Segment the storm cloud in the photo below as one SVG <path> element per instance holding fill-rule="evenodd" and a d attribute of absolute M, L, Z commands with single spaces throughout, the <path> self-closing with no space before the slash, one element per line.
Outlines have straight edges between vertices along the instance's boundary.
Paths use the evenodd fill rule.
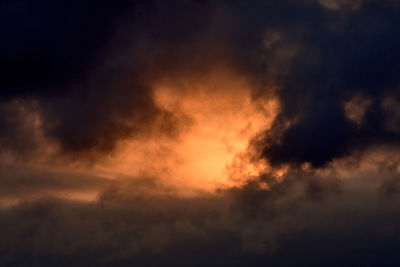
<path fill-rule="evenodd" d="M 392 265 L 399 262 L 396 249 L 399 245 L 400 141 L 400 36 L 397 29 L 400 24 L 400 4 L 393 0 L 361 0 L 141 1 L 83 1 L 16 0 L 0 2 L 0 74 L 0 265 L 5 266 L 222 266 Z M 253 130 L 256 121 L 247 121 L 237 135 L 222 135 L 217 129 L 226 124 L 235 125 L 244 105 L 262 113 L 263 126 Z M 226 185 L 214 180 L 215 159 L 225 167 L 231 180 Z M 190 191 L 186 184 L 200 183 L 197 174 L 207 169 L 212 190 L 196 187 Z M 240 140 L 251 136 L 245 151 L 234 151 L 233 138 Z M 211 118 L 207 104 L 226 109 Z M 179 146 L 185 133 L 195 136 L 187 147 Z M 210 139 L 220 139 L 228 154 L 217 154 L 220 147 Z M 229 154 L 239 161 L 236 166 L 223 157 Z M 201 160 L 191 165 L 192 155 L 199 153 Z M 198 117 L 211 124 L 195 124 Z M 175 168 L 183 172 L 184 178 L 176 176 Z M 255 119 L 250 112 L 243 115 L 249 120 Z M 184 113 L 191 110 L 201 115 Z M 235 101 L 226 105 L 235 94 Z M 273 108 L 261 106 L 268 102 Z"/>
<path fill-rule="evenodd" d="M 397 105 L 399 100 L 398 84 L 399 56 L 397 50 L 399 39 L 395 33 L 398 20 L 396 3 L 388 1 L 252 1 L 248 3 L 235 2 L 179 1 L 166 4 L 155 1 L 125 1 L 117 5 L 107 1 L 95 4 L 89 1 L 52 3 L 44 1 L 33 4 L 27 0 L 11 4 L 4 1 L 2 12 L 7 24 L 3 24 L 2 35 L 7 37 L 2 44 L 2 103 L 14 99 L 34 99 L 43 118 L 43 127 L 45 134 L 59 143 L 62 151 L 77 153 L 90 151 L 111 152 L 118 140 L 145 132 L 161 118 L 170 130 L 176 123 L 174 116 L 156 106 L 152 97 L 154 82 L 160 79 L 179 79 L 179 75 L 203 75 L 217 64 L 227 64 L 246 73 L 254 83 L 254 97 L 270 93 L 272 85 L 278 87 L 276 93 L 280 101 L 281 111 L 265 141 L 264 155 L 274 164 L 299 164 L 308 162 L 317 167 L 372 145 L 385 143 L 398 144 L 399 138 Z M 355 124 L 343 106 L 357 96 L 371 100 L 358 117 Z M 12 125 L 3 118 L 3 128 L 12 129 Z M 8 147 L 14 142 L 6 138 Z"/>
<path fill-rule="evenodd" d="M 388 2 L 366 1 L 360 1 L 355 10 L 333 10 L 328 8 L 324 10 L 305 8 L 309 13 L 308 17 L 300 16 L 286 19 L 292 23 L 283 29 L 283 35 L 288 34 L 293 40 L 297 48 L 286 69 L 280 72 L 277 79 L 282 88 L 278 92 L 282 109 L 270 133 L 267 133 L 264 155 L 274 164 L 295 164 L 310 163 L 316 167 L 324 166 L 336 158 L 340 158 L 366 149 L 374 145 L 386 144 L 399 145 L 399 133 L 396 127 L 400 117 L 394 115 L 399 97 L 399 53 L 397 48 L 400 40 L 395 32 L 398 21 L 397 9 Z M 358 111 L 351 107 L 357 107 Z"/>

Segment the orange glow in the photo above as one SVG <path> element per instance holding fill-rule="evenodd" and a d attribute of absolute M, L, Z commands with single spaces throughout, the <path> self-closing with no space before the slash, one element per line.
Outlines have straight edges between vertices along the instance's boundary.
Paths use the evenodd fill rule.
<path fill-rule="evenodd" d="M 21 200 L 55 196 L 67 199 L 81 201 L 93 201 L 104 188 L 114 183 L 121 184 L 128 184 L 132 181 L 149 178 L 157 178 L 157 185 L 151 191 L 164 190 L 184 196 L 191 196 L 200 192 L 212 192 L 218 188 L 241 185 L 250 180 L 255 179 L 262 173 L 274 171 L 263 160 L 255 160 L 256 156 L 248 142 L 270 127 L 279 109 L 278 100 L 273 97 L 257 97 L 257 100 L 252 99 L 253 85 L 244 77 L 226 70 L 219 70 L 205 77 L 199 78 L 190 77 L 172 81 L 165 79 L 154 83 L 154 101 L 159 108 L 173 115 L 178 126 L 177 134 L 168 135 L 149 133 L 149 136 L 134 136 L 130 139 L 120 141 L 116 150 L 105 158 L 101 158 L 92 164 L 83 162 L 67 162 L 55 157 L 58 145 L 50 140 L 45 140 L 40 127 L 40 117 L 33 112 L 33 125 L 28 125 L 43 143 L 41 156 L 24 165 L 24 168 L 54 177 L 55 182 L 32 194 L 23 193 L 14 198 L 4 196 L 0 198 L 0 207 L 14 205 Z M 82 179 L 79 177 L 93 177 L 94 181 L 88 188 L 77 185 L 70 188 L 59 188 L 56 181 L 62 184 L 64 179 Z M 13 155 L 3 154 L 1 160 L 4 164 L 14 161 Z M 164 129 L 160 117 L 160 122 L 155 122 L 154 127 L 156 132 L 169 131 Z M 142 192 L 144 188 L 137 188 L 137 192 Z M 17 107 L 23 104 L 15 103 Z M 15 170 L 19 168 L 16 162 Z"/>
<path fill-rule="evenodd" d="M 143 141 L 133 140 L 125 142 L 115 158 L 106 165 L 98 166 L 98 171 L 108 173 L 110 177 L 131 177 L 141 175 L 160 177 L 167 185 L 177 188 L 179 192 L 190 194 L 199 191 L 212 191 L 218 187 L 231 185 L 240 182 L 236 179 L 239 174 L 241 180 L 256 176 L 265 169 L 265 162 L 255 163 L 245 156 L 249 140 L 261 131 L 270 126 L 278 110 L 278 103 L 276 99 L 272 98 L 253 101 L 251 97 L 251 87 L 247 80 L 231 73 L 222 71 L 201 79 L 196 80 L 184 79 L 174 83 L 166 81 L 155 84 L 154 98 L 157 105 L 179 117 L 185 118 L 180 134 L 176 139 L 165 137 Z"/>

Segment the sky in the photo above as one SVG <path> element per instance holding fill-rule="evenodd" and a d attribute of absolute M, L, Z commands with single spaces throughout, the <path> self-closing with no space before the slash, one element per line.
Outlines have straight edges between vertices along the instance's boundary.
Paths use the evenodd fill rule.
<path fill-rule="evenodd" d="M 400 55 L 399 47 L 400 3 L 396 0 L 188 0 L 54 1 L 3 0 L 0 6 L 0 266 L 383 266 L 400 264 L 397 249 L 400 245 Z"/>

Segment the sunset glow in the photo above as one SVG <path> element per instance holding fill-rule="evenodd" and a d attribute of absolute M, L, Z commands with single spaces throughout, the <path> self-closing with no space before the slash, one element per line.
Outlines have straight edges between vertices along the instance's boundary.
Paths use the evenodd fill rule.
<path fill-rule="evenodd" d="M 0 160 L 0 267 L 137 267 L 190 267 L 341 266 L 399 266 L 400 224 L 400 1 L 394 0 L 128 0 L 124 1 L 24 0 L 2 0 L 0 6 Z"/>
<path fill-rule="evenodd" d="M 157 84 L 154 95 L 156 104 L 165 110 L 175 115 L 181 120 L 181 130 L 175 138 L 164 137 L 157 140 L 142 141 L 128 140 L 123 143 L 114 157 L 104 165 L 98 166 L 99 170 L 105 171 L 115 179 L 122 177 L 151 176 L 157 175 L 167 184 L 174 187 L 183 194 L 190 194 L 204 190 L 210 192 L 220 187 L 232 186 L 238 182 L 233 175 L 240 176 L 242 180 L 259 175 L 265 168 L 265 163 L 250 160 L 248 155 L 245 159 L 244 154 L 247 150 L 249 143 L 256 135 L 269 128 L 278 110 L 278 101 L 274 98 L 253 100 L 251 94 L 251 86 L 244 78 L 225 71 L 213 73 L 197 82 L 185 78 L 174 88 L 172 83 Z"/>

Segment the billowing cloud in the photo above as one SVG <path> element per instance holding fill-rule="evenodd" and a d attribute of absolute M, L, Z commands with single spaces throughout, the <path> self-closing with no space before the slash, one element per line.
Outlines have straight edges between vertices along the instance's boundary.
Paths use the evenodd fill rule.
<path fill-rule="evenodd" d="M 388 99 L 386 108 L 381 102 L 389 97 L 397 100 L 399 93 L 399 82 L 397 73 L 399 68 L 398 53 L 395 45 L 400 41 L 394 33 L 398 15 L 388 15 L 399 11 L 386 2 L 381 5 L 374 1 L 364 1 L 357 12 L 352 14 L 334 13 L 326 13 L 306 8 L 311 13 L 307 18 L 303 17 L 288 19 L 293 23 L 282 29 L 282 35 L 289 35 L 299 48 L 290 61 L 288 68 L 279 73 L 278 81 L 281 85 L 278 95 L 281 101 L 281 111 L 271 132 L 267 134 L 264 154 L 274 164 L 295 164 L 310 163 L 316 167 L 324 166 L 333 160 L 378 144 L 387 144 L 398 145 L 399 136 L 387 127 Z M 333 4 L 340 1 L 325 1 Z M 360 125 L 355 125 L 354 121 L 360 121 Z M 297 33 L 290 33 L 296 29 Z M 395 120 L 392 116 L 391 123 Z"/>
<path fill-rule="evenodd" d="M 400 156 L 400 81 L 399 38 L 400 8 L 396 1 L 361 0 L 181 1 L 77 1 L 20 0 L 0 2 L 0 17 L 7 22 L 0 25 L 0 72 L 0 266 L 126 266 L 137 265 L 163 266 L 368 265 L 384 265 L 398 262 L 395 248 L 399 245 L 398 224 Z"/>
<path fill-rule="evenodd" d="M 306 264 L 318 264 L 323 261 L 333 265 L 366 263 L 371 264 L 391 263 L 395 258 L 394 248 L 398 242 L 398 202 L 376 202 L 373 191 L 364 191 L 351 190 L 341 195 L 333 194 L 331 182 L 308 181 L 298 182 L 294 185 L 281 184 L 268 191 L 250 184 L 244 188 L 190 198 L 179 198 L 172 192 L 162 190 L 157 194 L 148 194 L 148 190 L 161 189 L 155 180 L 142 180 L 142 182 L 118 186 L 105 190 L 97 203 L 88 204 L 63 201 L 51 198 L 22 203 L 15 207 L 0 211 L 0 230 L 2 237 L 0 258 L 3 264 L 9 265 L 50 266 L 56 264 L 83 266 L 89 262 L 101 266 L 124 266 L 134 264 L 148 264 L 153 266 L 178 265 L 200 266 L 205 264 L 238 266 L 249 264 L 254 266 Z M 317 192 L 326 196 L 323 200 L 314 198 L 316 191 L 310 192 L 309 187 L 326 188 Z M 316 252 L 315 256 L 310 257 L 310 251 Z M 364 253 L 371 249 L 375 253 Z"/>

